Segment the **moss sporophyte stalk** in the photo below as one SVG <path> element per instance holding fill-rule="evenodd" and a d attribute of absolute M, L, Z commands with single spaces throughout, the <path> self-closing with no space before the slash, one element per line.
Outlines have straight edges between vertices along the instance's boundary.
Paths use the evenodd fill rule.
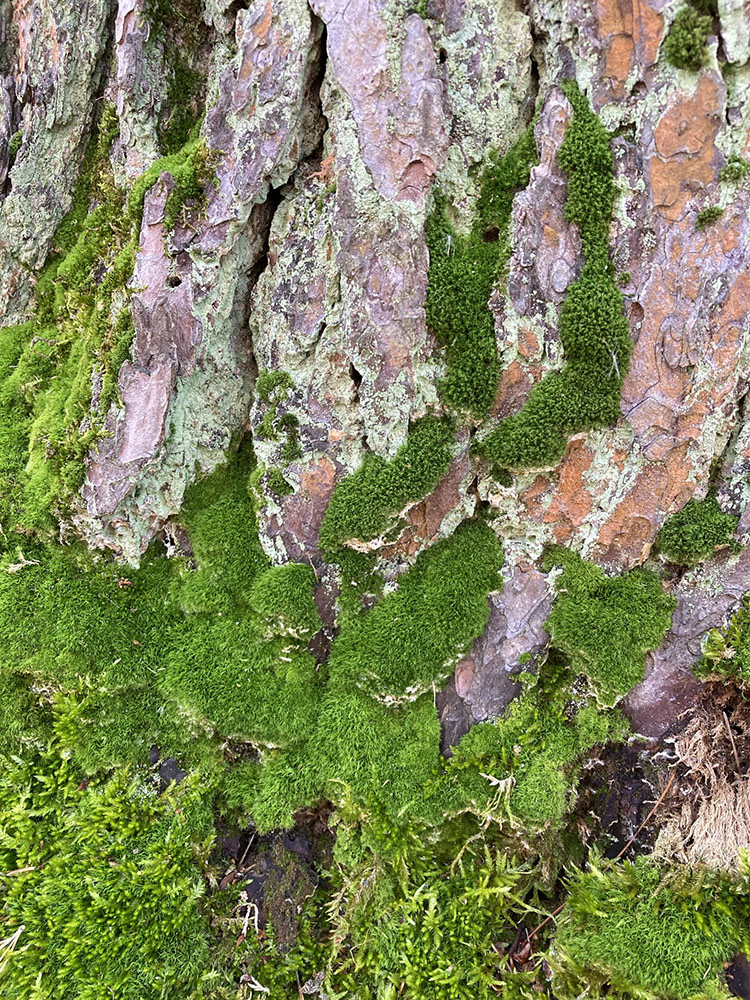
<path fill-rule="evenodd" d="M 550 373 L 534 386 L 521 411 L 508 417 L 476 447 L 476 451 L 500 468 L 515 470 L 552 467 L 562 459 L 570 434 L 616 423 L 619 416 L 622 384 L 629 368 L 632 346 L 627 319 L 623 313 L 623 298 L 616 281 L 608 245 L 614 195 L 614 161 L 607 132 L 574 81 L 568 80 L 561 85 L 574 110 L 557 157 L 569 180 L 564 217 L 578 226 L 585 258 L 580 276 L 569 288 L 560 313 L 560 336 L 565 358 L 562 370 Z"/>

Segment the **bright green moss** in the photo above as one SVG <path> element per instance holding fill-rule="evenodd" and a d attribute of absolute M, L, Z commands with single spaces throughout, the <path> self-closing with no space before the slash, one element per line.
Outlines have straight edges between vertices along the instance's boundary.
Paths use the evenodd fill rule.
<path fill-rule="evenodd" d="M 260 828 L 290 824 L 292 811 L 327 795 L 337 802 L 346 791 L 363 803 L 381 788 L 390 815 L 417 810 L 427 784 L 438 777 L 440 730 L 432 694 L 417 695 L 443 680 L 459 656 L 482 631 L 488 618 L 487 592 L 500 588 L 501 552 L 495 535 L 482 522 L 465 522 L 454 535 L 420 554 L 414 567 L 401 577 L 398 590 L 381 600 L 371 611 L 350 617 L 333 644 L 328 667 L 329 679 L 317 711 L 317 725 L 306 744 L 270 756 L 260 776 L 258 798 L 251 812 Z"/>
<path fill-rule="evenodd" d="M 284 465 L 303 456 L 299 436 L 299 418 L 293 413 L 288 411 L 279 415 L 279 407 L 295 387 L 292 378 L 287 372 L 265 370 L 259 373 L 256 385 L 256 395 L 258 400 L 267 407 L 259 426 L 255 430 L 256 437 L 275 441 L 283 434 L 285 438 L 279 456 Z M 277 489 L 273 490 L 280 495 L 285 495 Z M 282 485 L 277 481 L 276 486 Z"/>
<path fill-rule="evenodd" d="M 679 11 L 671 26 L 664 45 L 666 59 L 677 68 L 698 71 L 708 62 L 707 40 L 712 30 L 712 17 L 703 15 L 696 9 L 694 5 L 686 7 Z"/>
<path fill-rule="evenodd" d="M 212 833 L 211 815 L 203 803 L 198 783 L 191 779 L 157 798 L 155 789 L 139 786 L 125 770 L 107 782 L 87 786 L 58 746 L 54 746 L 5 763 L 0 781 L 0 862 L 3 872 L 16 872 L 0 881 L 0 935 L 5 939 L 22 929 L 3 975 L 3 997 L 9 1000 L 79 1000 L 106 996 L 122 1000 L 157 1000 L 167 995 L 176 999 L 191 997 L 209 964 L 208 924 L 199 907 L 205 888 L 199 864 L 206 859 Z"/>
<path fill-rule="evenodd" d="M 725 628 L 715 628 L 710 630 L 705 639 L 702 658 L 696 666 L 696 671 L 699 675 L 717 677 L 727 682 L 739 683 L 743 687 L 750 687 L 750 594 L 746 594 L 741 604 Z"/>
<path fill-rule="evenodd" d="M 427 415 L 414 423 L 404 444 L 389 462 L 369 452 L 358 470 L 337 484 L 325 514 L 320 533 L 321 548 L 334 560 L 340 547 L 354 541 L 371 541 L 398 527 L 400 513 L 408 506 L 427 496 L 446 472 L 452 459 L 453 424 L 450 419 Z"/>
<path fill-rule="evenodd" d="M 695 224 L 697 230 L 702 230 L 711 225 L 719 219 L 725 210 L 718 206 L 710 206 L 698 212 Z"/>
<path fill-rule="evenodd" d="M 439 199 L 426 225 L 426 238 L 430 253 L 429 279 L 426 306 L 427 321 L 444 349 L 448 372 L 440 387 L 442 398 L 448 406 L 479 419 L 485 417 L 495 397 L 500 371 L 493 317 L 488 304 L 493 288 L 502 275 L 510 255 L 509 228 L 514 194 L 528 184 L 530 169 L 537 157 L 533 128 L 529 128 L 503 157 L 493 156 L 482 177 L 475 220 L 468 235 L 458 234 L 450 223 L 448 206 Z"/>
<path fill-rule="evenodd" d="M 438 813 L 452 814 L 469 810 L 480 816 L 509 817 L 527 832 L 548 827 L 559 828 L 574 800 L 579 764 L 585 753 L 595 746 L 622 739 L 627 731 L 627 722 L 618 711 L 602 711 L 593 703 L 584 703 L 573 712 L 563 664 L 552 663 L 545 666 L 537 678 L 526 677 L 526 691 L 509 708 L 502 719 L 476 725 L 463 737 L 449 762 L 447 773 L 438 789 Z"/>
<path fill-rule="evenodd" d="M 714 495 L 710 495 L 701 501 L 692 499 L 679 511 L 669 517 L 662 526 L 657 536 L 656 543 L 659 551 L 671 561 L 679 564 L 688 565 L 701 561 L 711 554 L 717 547 L 731 545 L 738 522 L 737 518 L 724 513 Z"/>
<path fill-rule="evenodd" d="M 454 870 L 432 855 L 424 865 L 416 863 L 416 849 L 409 858 L 412 863 L 403 877 L 381 871 L 362 873 L 362 882 L 376 883 L 374 890 L 349 893 L 351 901 L 344 918 L 339 918 L 346 945 L 343 955 L 351 954 L 350 961 L 332 969 L 329 989 L 345 990 L 344 995 L 354 997 L 401 997 L 405 1000 L 473 1000 L 508 993 L 508 980 L 513 978 L 497 942 L 513 940 L 516 926 L 526 909 L 524 899 L 533 883 L 533 873 L 498 851 L 480 850 L 465 854 Z"/>
<path fill-rule="evenodd" d="M 560 313 L 560 336 L 566 361 L 561 371 L 551 373 L 534 387 L 521 411 L 505 419 L 477 450 L 500 468 L 519 469 L 554 466 L 562 458 L 570 434 L 615 423 L 620 413 L 620 393 L 632 350 L 628 323 L 623 313 L 623 298 L 616 284 L 608 250 L 609 228 L 614 197 L 613 160 L 608 134 L 573 80 L 562 84 L 574 112 L 557 156 L 568 177 L 568 195 L 565 208 L 566 218 L 578 226 L 586 259 L 579 279 L 571 285 Z"/>
<path fill-rule="evenodd" d="M 563 573 L 556 582 L 557 597 L 546 626 L 553 646 L 569 657 L 571 669 L 586 676 L 599 701 L 607 706 L 613 704 L 643 678 L 646 653 L 659 647 L 670 625 L 676 602 L 663 591 L 659 578 L 652 572 L 639 568 L 617 577 L 607 577 L 602 568 L 563 548 L 555 547 L 547 557 L 545 567 L 563 566 Z"/>
<path fill-rule="evenodd" d="M 315 578 L 312 566 L 296 563 L 270 568 L 254 581 L 250 596 L 250 605 L 262 621 L 266 622 L 271 635 L 290 636 L 308 641 L 321 627 L 322 623 L 313 598 Z"/>
<path fill-rule="evenodd" d="M 454 534 L 420 553 L 413 568 L 401 577 L 397 591 L 387 596 L 366 615 L 352 623 L 338 638 L 331 652 L 330 669 L 333 677 L 384 701 L 403 699 L 443 681 L 459 657 L 482 632 L 489 616 L 488 593 L 502 589 L 500 573 L 503 560 L 500 544 L 491 529 L 480 520 L 462 524 Z"/>
<path fill-rule="evenodd" d="M 585 982 L 588 993 L 596 998 L 607 993 L 606 987 L 630 997 L 681 999 L 726 996 L 722 967 L 741 946 L 748 946 L 747 899 L 737 895 L 730 876 L 698 869 L 662 866 L 648 858 L 639 858 L 633 863 L 591 863 L 588 871 L 575 873 L 570 881 L 570 893 L 558 921 L 553 950 L 555 972 L 554 987 L 556 996 L 577 996 Z"/>
<path fill-rule="evenodd" d="M 157 181 L 163 172 L 168 172 L 173 178 L 174 186 L 167 199 L 164 224 L 167 231 L 172 230 L 177 222 L 184 206 L 190 202 L 198 202 L 204 197 L 206 186 L 211 182 L 212 173 L 208 151 L 204 141 L 199 137 L 199 122 L 193 129 L 184 145 L 175 152 L 159 159 L 135 181 L 130 191 L 127 204 L 127 213 L 135 225 L 139 228 L 142 217 L 145 194 Z"/>

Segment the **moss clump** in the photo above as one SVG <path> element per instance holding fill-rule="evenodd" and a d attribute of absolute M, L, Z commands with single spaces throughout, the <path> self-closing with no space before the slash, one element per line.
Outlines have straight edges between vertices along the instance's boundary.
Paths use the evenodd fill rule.
<path fill-rule="evenodd" d="M 496 536 L 485 523 L 465 522 L 452 536 L 439 542 L 419 555 L 413 568 L 400 579 L 398 589 L 340 635 L 331 652 L 330 670 L 337 683 L 344 681 L 384 701 L 413 697 L 415 692 L 425 690 L 442 681 L 457 659 L 483 630 L 489 615 L 487 596 L 491 591 L 501 589 L 502 550 Z"/>
<path fill-rule="evenodd" d="M 689 565 L 699 562 L 712 554 L 717 547 L 731 545 L 738 523 L 738 519 L 723 512 L 715 496 L 710 495 L 701 501 L 692 499 L 679 511 L 669 517 L 662 526 L 656 538 L 657 548 L 666 558 L 675 563 Z"/>
<path fill-rule="evenodd" d="M 738 156 L 731 156 L 725 166 L 720 169 L 719 175 L 720 181 L 731 183 L 739 183 L 745 179 L 750 172 L 750 162 L 743 158 Z"/>
<path fill-rule="evenodd" d="M 738 683 L 743 687 L 750 687 L 750 594 L 746 594 L 741 604 L 725 628 L 715 628 L 710 630 L 705 638 L 702 657 L 696 667 L 696 672 L 702 676 L 717 677 L 726 682 Z"/>
<path fill-rule="evenodd" d="M 556 584 L 557 598 L 546 626 L 553 645 L 568 657 L 573 670 L 586 676 L 598 700 L 603 704 L 613 704 L 643 678 L 646 653 L 660 646 L 670 625 L 676 602 L 663 591 L 659 578 L 648 570 L 637 568 L 619 577 L 607 577 L 601 568 L 560 547 L 555 547 L 546 558 L 545 569 L 562 566 L 563 572 Z"/>
<path fill-rule="evenodd" d="M 346 943 L 341 955 L 352 955 L 349 960 L 335 962 L 328 989 L 344 990 L 346 996 L 400 997 L 408 1000 L 474 1000 L 499 994 L 512 975 L 496 942 L 513 940 L 516 925 L 525 911 L 524 899 L 533 883 L 534 875 L 530 868 L 515 863 L 498 850 L 480 850 L 465 854 L 453 871 L 434 856 L 419 865 L 416 850 L 410 856 L 410 866 L 404 874 L 365 870 L 352 881 L 351 903 L 335 927 Z M 368 877 L 373 889 L 366 891 Z"/>
<path fill-rule="evenodd" d="M 521 412 L 505 419 L 478 449 L 486 458 L 501 468 L 518 469 L 554 466 L 562 457 L 570 434 L 615 423 L 620 413 L 620 393 L 632 350 L 628 323 L 623 313 L 623 298 L 616 284 L 607 246 L 614 194 L 614 165 L 608 134 L 573 80 L 562 84 L 574 112 L 557 156 L 568 177 L 568 194 L 564 215 L 578 226 L 586 259 L 579 279 L 571 285 L 560 313 L 560 335 L 566 361 L 562 371 L 551 373 L 535 386 Z"/>
<path fill-rule="evenodd" d="M 213 179 L 211 160 L 206 144 L 199 136 L 200 121 L 191 131 L 185 144 L 176 151 L 158 160 L 135 181 L 130 191 L 127 204 L 127 214 L 138 228 L 142 218 L 145 194 L 157 181 L 163 172 L 169 173 L 175 183 L 166 201 L 164 225 L 167 231 L 171 231 L 179 219 L 183 209 L 187 204 L 199 202 L 204 198 L 206 189 Z"/>
<path fill-rule="evenodd" d="M 626 719 L 617 711 L 601 711 L 594 703 L 584 701 L 572 709 L 564 664 L 551 660 L 536 677 L 524 676 L 526 689 L 520 698 L 512 703 L 502 719 L 476 725 L 463 737 L 450 761 L 437 798 L 438 812 L 449 815 L 470 810 L 481 816 L 493 815 L 500 820 L 508 816 L 527 833 L 549 827 L 558 829 L 574 801 L 579 761 L 596 745 L 622 739 L 628 730 Z"/>
<path fill-rule="evenodd" d="M 176 999 L 191 997 L 210 964 L 208 924 L 199 907 L 205 890 L 200 864 L 206 861 L 212 833 L 211 814 L 202 801 L 197 780 L 190 779 L 161 795 L 124 770 L 108 781 L 86 783 L 56 742 L 47 747 L 4 762 L 0 784 L 0 863 L 7 874 L 0 881 L 0 934 L 6 939 L 18 936 L 3 973 L 3 996 L 9 1000 L 26 1000 L 32 995 L 43 1000 L 77 1000 L 104 995 L 122 1000 L 156 1000 L 167 995 Z"/>
<path fill-rule="evenodd" d="M 329 676 L 308 742 L 268 756 L 260 775 L 257 798 L 250 809 L 260 829 L 290 824 L 292 811 L 326 796 L 337 802 L 347 793 L 360 803 L 369 801 L 380 788 L 385 808 L 392 818 L 419 810 L 426 786 L 439 776 L 440 727 L 430 688 L 444 679 L 459 656 L 482 631 L 488 618 L 487 593 L 500 587 L 501 550 L 493 532 L 482 522 L 465 522 L 454 535 L 420 554 L 414 567 L 399 579 L 399 588 L 368 612 L 348 617 L 333 645 L 328 666 Z"/>
<path fill-rule="evenodd" d="M 488 304 L 493 287 L 501 277 L 510 255 L 509 228 L 514 194 L 528 184 L 530 169 L 538 157 L 531 126 L 503 157 L 493 156 L 482 177 L 474 222 L 468 235 L 458 234 L 449 222 L 447 205 L 439 198 L 426 226 L 426 238 L 430 253 L 429 280 L 426 304 L 427 321 L 444 349 L 448 372 L 440 387 L 442 398 L 447 405 L 479 419 L 486 416 L 496 393 L 500 370 L 493 320 Z"/>
<path fill-rule="evenodd" d="M 410 430 L 407 441 L 389 462 L 374 454 L 368 454 L 358 470 L 338 484 L 329 503 L 321 528 L 320 541 L 322 549 L 333 559 L 340 547 L 355 541 L 370 542 L 399 526 L 399 516 L 404 509 L 428 495 L 447 471 L 452 458 L 453 422 L 449 419 L 427 415 L 416 422 Z"/>
<path fill-rule="evenodd" d="M 710 206 L 698 212 L 695 224 L 697 230 L 703 230 L 718 220 L 725 210 L 718 206 Z"/>
<path fill-rule="evenodd" d="M 707 41 L 712 29 L 712 17 L 699 12 L 696 4 L 679 10 L 671 26 L 664 45 L 665 56 L 670 63 L 680 69 L 699 71 L 708 61 Z"/>
<path fill-rule="evenodd" d="M 578 872 L 570 879 L 570 893 L 559 920 L 553 950 L 555 995 L 576 996 L 583 984 L 593 997 L 607 993 L 606 986 L 626 996 L 669 998 L 675 1000 L 726 995 L 722 966 L 741 946 L 748 947 L 747 900 L 739 895 L 729 876 L 698 869 L 661 866 L 648 858 L 639 858 L 633 863 L 592 863 L 587 872 Z"/>
<path fill-rule="evenodd" d="M 269 490 L 278 498 L 293 494 L 294 490 L 290 483 L 284 478 L 283 474 L 279 468 L 273 467 L 268 471 L 267 480 Z"/>
<path fill-rule="evenodd" d="M 260 439 L 277 440 L 282 433 L 286 439 L 279 452 L 280 460 L 286 464 L 301 457 L 302 453 L 299 437 L 299 419 L 294 413 L 286 411 L 279 416 L 279 408 L 285 401 L 290 391 L 294 391 L 295 385 L 290 375 L 284 371 L 273 371 L 265 370 L 259 374 L 256 385 L 256 395 L 259 402 L 267 406 L 260 425 L 255 431 L 256 437 Z"/>

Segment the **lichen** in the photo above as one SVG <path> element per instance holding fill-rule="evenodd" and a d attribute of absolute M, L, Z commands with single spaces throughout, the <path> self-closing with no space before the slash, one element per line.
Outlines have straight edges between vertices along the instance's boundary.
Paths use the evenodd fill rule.
<path fill-rule="evenodd" d="M 620 410 L 620 395 L 632 351 L 628 322 L 623 313 L 623 298 L 615 282 L 608 246 L 614 194 L 614 165 L 609 136 L 575 82 L 569 79 L 562 86 L 573 107 L 573 115 L 557 156 L 568 177 L 568 192 L 564 216 L 578 226 L 586 258 L 579 278 L 570 287 L 560 313 L 560 337 L 566 359 L 562 370 L 550 373 L 534 387 L 521 411 L 506 418 L 475 450 L 497 466 L 511 470 L 552 467 L 562 458 L 570 434 L 616 423 Z"/>
<path fill-rule="evenodd" d="M 714 628 L 709 631 L 704 640 L 702 657 L 696 666 L 696 671 L 700 676 L 717 678 L 727 683 L 734 683 L 743 688 L 750 688 L 750 594 L 746 594 L 741 603 L 724 628 Z"/>

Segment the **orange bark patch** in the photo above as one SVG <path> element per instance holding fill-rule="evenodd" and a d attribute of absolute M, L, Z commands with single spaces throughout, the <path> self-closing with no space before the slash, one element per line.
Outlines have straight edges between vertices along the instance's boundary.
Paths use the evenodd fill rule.
<path fill-rule="evenodd" d="M 677 94 L 660 119 L 654 133 L 655 153 L 647 163 L 648 173 L 654 207 L 669 221 L 677 221 L 682 217 L 687 201 L 695 193 L 715 180 L 717 164 L 720 158 L 715 142 L 720 123 L 720 110 L 724 104 L 724 89 L 715 75 L 703 74 L 693 94 Z"/>
<path fill-rule="evenodd" d="M 625 96 L 625 84 L 635 65 L 642 69 L 655 64 L 664 29 L 664 17 L 646 0 L 597 0 L 597 13 L 599 24 L 599 35 L 602 42 L 602 75 L 608 90 L 608 98 L 620 98 Z"/>

